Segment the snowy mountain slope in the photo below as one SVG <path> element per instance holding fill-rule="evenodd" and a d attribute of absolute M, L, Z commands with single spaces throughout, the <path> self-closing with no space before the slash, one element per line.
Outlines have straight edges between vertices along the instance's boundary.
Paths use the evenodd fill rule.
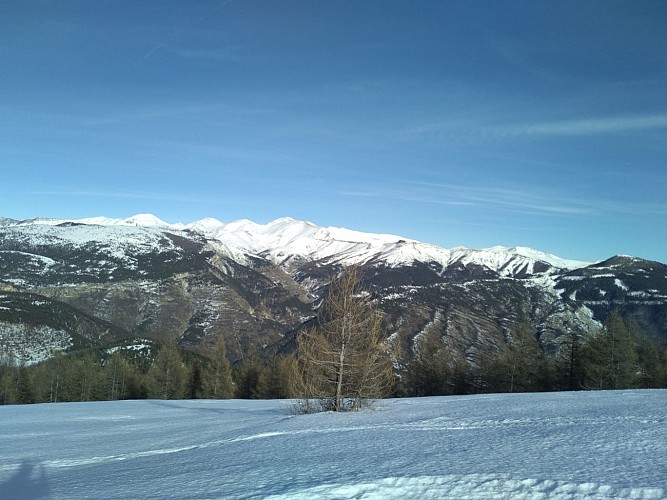
<path fill-rule="evenodd" d="M 14 222 L 14 225 L 59 226 L 66 224 L 81 224 L 92 229 L 80 231 L 84 235 L 88 230 L 90 239 L 96 238 L 93 227 L 105 226 L 142 228 L 145 235 L 150 235 L 150 229 L 179 231 L 190 230 L 222 243 L 233 255 L 251 254 L 268 258 L 275 263 L 289 268 L 292 263 L 305 261 L 344 265 L 374 263 L 380 262 L 392 266 L 410 265 L 415 262 L 432 263 L 444 269 L 454 264 L 483 266 L 503 276 L 526 276 L 545 273 L 555 270 L 570 270 L 586 266 L 590 263 L 564 259 L 525 247 L 494 247 L 481 250 L 461 248 L 450 250 L 398 236 L 384 234 L 364 233 L 336 227 L 320 227 L 305 221 L 298 221 L 291 218 L 280 218 L 263 225 L 246 220 L 224 223 L 212 218 L 208 218 L 185 225 L 181 223 L 169 224 L 151 214 L 139 214 L 125 219 L 98 217 L 74 220 L 42 219 Z M 128 236 L 139 232 L 123 229 Z M 118 238 L 127 237 L 119 230 Z"/>
<path fill-rule="evenodd" d="M 152 215 L 142 214 L 125 219 L 93 218 L 75 220 L 35 219 L 26 221 L 0 220 L 0 286 L 15 292 L 31 292 L 69 305 L 91 316 L 110 323 L 130 335 L 156 339 L 174 338 L 187 347 L 204 353 L 219 335 L 225 335 L 232 358 L 237 360 L 250 347 L 290 349 L 297 328 L 316 314 L 315 308 L 331 276 L 347 264 L 366 263 L 366 279 L 387 319 L 388 335 L 404 344 L 409 357 L 421 333 L 429 325 L 436 325 L 444 343 L 471 361 L 481 353 L 496 353 L 519 325 L 529 323 L 536 331 L 544 350 L 551 354 L 557 352 L 563 332 L 575 331 L 585 335 L 597 330 L 613 308 L 637 319 L 643 328 L 659 343 L 667 343 L 667 272 L 664 265 L 625 256 L 590 264 L 562 259 L 529 248 L 445 249 L 392 235 L 363 233 L 283 218 L 262 225 L 246 220 L 224 223 L 210 217 L 190 224 L 169 224 Z"/>
<path fill-rule="evenodd" d="M 667 391 L 663 390 L 461 396 L 379 401 L 373 411 L 290 416 L 286 401 L 229 400 L 129 401 L 0 406 L 0 494 L 3 498 L 22 499 L 137 498 L 316 499 L 497 499 L 658 499 L 667 496 L 667 470 L 661 457 L 667 456 Z"/>
<path fill-rule="evenodd" d="M 198 233 L 168 226 L 152 217 L 140 216 L 125 220 L 92 219 L 87 222 L 47 219 L 5 222 L 0 228 L 0 288 L 8 290 L 5 308 L 13 312 L 21 309 L 18 293 L 29 292 L 74 308 L 80 312 L 116 326 L 112 336 L 146 336 L 154 339 L 177 338 L 182 345 L 195 350 L 206 350 L 223 331 L 229 336 L 227 346 L 233 357 L 240 357 L 250 344 L 266 345 L 276 342 L 285 330 L 293 329 L 311 314 L 306 291 L 278 269 L 259 272 L 238 263 Z M 17 314 L 11 314 L 2 330 L 22 331 Z M 50 324 L 46 319 L 31 329 L 33 339 Z M 64 331 L 65 338 L 76 336 L 77 324 L 72 323 Z M 17 351 L 13 343 L 0 343 L 0 353 L 10 348 Z M 21 352 L 28 352 L 28 334 Z M 81 343 L 72 341 L 66 344 L 75 347 Z"/>
<path fill-rule="evenodd" d="M 3 257 L 10 259 L 23 259 L 30 261 L 35 273 L 64 276 L 68 273 L 68 269 L 56 265 L 53 257 L 58 257 L 56 249 L 66 248 L 70 254 L 80 254 L 84 259 L 87 254 L 95 253 L 98 257 L 94 262 L 94 268 L 81 267 L 78 271 L 84 274 L 98 275 L 135 270 L 142 255 L 157 254 L 166 262 L 184 253 L 176 241 L 160 227 L 149 225 L 135 226 L 128 224 L 103 224 L 96 218 L 94 223 L 78 221 L 40 220 L 0 226 L 1 232 Z M 12 272 L 9 268 L 4 272 Z"/>
<path fill-rule="evenodd" d="M 617 309 L 624 315 L 634 317 L 639 320 L 643 330 L 660 344 L 667 346 L 667 266 L 664 264 L 626 256 L 615 256 L 607 260 L 562 274 L 554 282 L 554 286 L 566 303 L 576 303 L 590 311 L 593 317 L 603 318 L 610 309 Z"/>
<path fill-rule="evenodd" d="M 0 356 L 5 355 L 18 363 L 33 364 L 49 358 L 57 351 L 94 347 L 111 338 L 124 336 L 128 334 L 117 326 L 85 313 L 64 303 L 36 294 L 5 290 L 0 290 Z"/>
<path fill-rule="evenodd" d="M 455 263 L 472 264 L 484 266 L 504 276 L 527 275 L 545 272 L 550 269 L 573 269 L 585 266 L 589 263 L 562 259 L 533 249 L 521 247 L 497 247 L 481 250 L 459 248 L 450 250 L 393 235 L 365 233 L 334 227 L 319 227 L 309 222 L 299 221 L 289 218 L 281 218 L 263 225 L 246 220 L 225 224 L 210 220 L 190 224 L 185 227 L 200 231 L 208 237 L 222 242 L 240 252 L 253 253 L 267 257 L 275 263 L 288 266 L 293 261 L 313 261 L 329 264 L 351 265 L 381 262 L 390 266 L 410 265 L 416 262 L 437 264 L 444 269 Z"/>

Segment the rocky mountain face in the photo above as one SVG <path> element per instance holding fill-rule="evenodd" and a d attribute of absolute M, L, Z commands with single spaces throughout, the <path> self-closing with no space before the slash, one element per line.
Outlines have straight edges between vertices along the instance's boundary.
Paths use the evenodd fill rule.
<path fill-rule="evenodd" d="M 667 265 L 622 255 L 594 264 L 565 260 L 528 248 L 446 249 L 395 236 L 360 233 L 339 228 L 322 228 L 306 222 L 283 218 L 262 226 L 246 220 L 226 224 L 210 218 L 187 225 L 166 223 L 153 216 L 141 215 L 126 219 L 97 218 L 74 220 L 38 219 L 26 221 L 0 219 L 0 350 L 29 363 L 50 357 L 57 350 L 112 345 L 132 339 L 175 339 L 187 349 L 205 353 L 223 334 L 232 360 L 240 359 L 252 349 L 264 354 L 292 348 L 296 330 L 313 318 L 330 277 L 346 265 L 362 265 L 367 285 L 387 319 L 387 342 L 400 347 L 400 361 L 409 360 L 423 334 L 435 333 L 454 351 L 474 362 L 481 353 L 493 354 L 523 323 L 532 326 L 546 353 L 556 353 L 566 333 L 573 331 L 586 335 L 597 330 L 613 308 L 635 318 L 656 343 L 667 344 Z"/>

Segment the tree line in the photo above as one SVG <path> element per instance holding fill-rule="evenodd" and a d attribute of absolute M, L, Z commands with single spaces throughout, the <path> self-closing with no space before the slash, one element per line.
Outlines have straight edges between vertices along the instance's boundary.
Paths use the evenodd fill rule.
<path fill-rule="evenodd" d="M 496 354 L 480 356 L 475 363 L 470 363 L 448 351 L 440 338 L 433 334 L 422 337 L 417 354 L 405 372 L 404 389 L 406 395 L 415 396 L 501 392 L 522 392 L 594 390 L 667 387 L 667 351 L 660 349 L 643 333 L 635 319 L 624 319 L 618 311 L 613 311 L 602 328 L 594 334 L 585 337 L 580 333 L 572 331 L 562 336 L 563 342 L 555 357 L 549 357 L 542 350 L 533 329 L 526 324 L 517 328 L 507 343 Z"/>
<path fill-rule="evenodd" d="M 92 352 L 64 354 L 58 353 L 47 361 L 31 366 L 16 366 L 9 355 L 0 360 L 0 404 L 8 404 L 136 399 L 231 398 L 234 394 L 234 385 L 231 365 L 228 359 L 223 337 L 220 337 L 209 358 L 195 356 L 182 350 L 173 342 L 162 344 L 150 361 L 136 356 L 129 356 L 127 352 L 120 350 L 102 355 Z"/>
<path fill-rule="evenodd" d="M 236 398 L 293 398 L 295 412 L 356 410 L 374 400 L 390 396 L 427 396 L 492 392 L 514 392 L 667 387 L 667 352 L 659 349 L 644 335 L 636 321 L 625 319 L 615 310 L 598 333 L 584 337 L 576 332 L 565 333 L 561 348 L 555 357 L 545 355 L 530 325 L 519 326 L 497 353 L 466 359 L 448 349 L 438 333 L 423 334 L 418 340 L 412 361 L 406 366 L 396 366 L 397 353 L 384 340 L 383 320 L 368 290 L 364 289 L 359 268 L 350 268 L 332 281 L 316 319 L 311 326 L 297 333 L 296 352 L 263 358 L 252 348 L 233 368 L 228 358 L 222 335 L 207 357 L 200 356 L 181 350 L 174 341 L 163 344 L 149 361 L 133 359 L 122 349 L 100 356 L 92 353 L 59 355 L 33 366 L 15 366 L 8 356 L 0 360 L 0 404 L 133 399 Z"/>

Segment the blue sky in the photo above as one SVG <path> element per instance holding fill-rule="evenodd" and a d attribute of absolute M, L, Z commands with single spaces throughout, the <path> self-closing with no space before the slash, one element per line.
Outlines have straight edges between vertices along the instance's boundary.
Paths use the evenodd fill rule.
<path fill-rule="evenodd" d="M 570 259 L 597 260 L 621 253 L 667 262 L 667 2 L 661 1 L 313 1 L 62 1 L 4 0 L 0 12 L 0 216 L 15 218 L 156 215 L 169 222 L 190 222 L 210 215 L 226 222 L 244 217 L 261 223 L 284 216 L 363 231 L 393 233 L 447 247 L 529 246 Z"/>

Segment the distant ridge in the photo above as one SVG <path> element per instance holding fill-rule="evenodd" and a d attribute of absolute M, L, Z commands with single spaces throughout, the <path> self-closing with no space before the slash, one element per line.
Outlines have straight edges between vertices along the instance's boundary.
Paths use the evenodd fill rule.
<path fill-rule="evenodd" d="M 323 227 L 286 217 L 262 224 L 243 219 L 226 223 L 210 217 L 187 224 L 170 224 L 149 213 L 125 218 L 94 217 L 78 219 L 39 218 L 21 221 L 0 218 L 0 351 L 10 349 L 25 363 L 37 362 L 63 346 L 73 349 L 120 341 L 127 337 L 154 340 L 177 339 L 181 346 L 204 354 L 218 336 L 224 336 L 232 359 L 241 359 L 252 346 L 270 356 L 272 350 L 292 350 L 296 332 L 313 318 L 332 276 L 348 265 L 364 265 L 364 279 L 386 320 L 388 340 L 401 343 L 407 363 L 425 334 L 436 334 L 450 350 L 473 364 L 481 354 L 492 355 L 508 343 L 519 326 L 529 324 L 545 353 L 555 356 L 567 334 L 587 335 L 598 330 L 613 309 L 637 320 L 644 331 L 660 345 L 667 344 L 667 266 L 635 257 L 615 256 L 593 264 L 569 260 L 526 247 L 457 248 L 447 249 L 395 235 L 367 233 L 336 227 Z"/>
<path fill-rule="evenodd" d="M 225 223 L 213 218 L 206 218 L 190 223 L 167 223 L 153 214 L 138 214 L 127 218 L 96 217 L 77 219 L 52 219 L 40 218 L 23 221 L 14 221 L 7 219 L 6 225 L 24 225 L 31 224 L 58 225 L 64 223 L 109 226 L 133 226 L 137 227 L 195 231 L 226 246 L 229 251 L 236 255 L 250 254 L 267 258 L 279 265 L 289 266 L 296 260 L 306 259 L 327 264 L 349 265 L 382 262 L 394 267 L 419 262 L 435 263 L 445 269 L 453 264 L 478 264 L 506 276 L 544 274 L 553 269 L 562 270 L 573 270 L 590 265 L 590 262 L 565 259 L 531 248 L 518 246 L 512 247 L 496 246 L 484 249 L 470 249 L 462 247 L 448 249 L 396 235 L 360 232 L 339 227 L 321 227 L 307 221 L 301 221 L 288 217 L 279 218 L 262 225 L 246 219 Z"/>

